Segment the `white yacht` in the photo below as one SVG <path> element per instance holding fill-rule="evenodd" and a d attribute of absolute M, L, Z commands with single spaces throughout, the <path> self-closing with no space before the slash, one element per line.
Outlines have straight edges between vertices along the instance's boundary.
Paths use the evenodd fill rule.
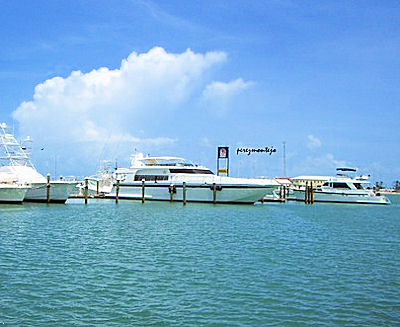
<path fill-rule="evenodd" d="M 367 176 L 350 177 L 341 173 L 336 176 L 301 176 L 292 180 L 301 180 L 305 182 L 309 181 L 309 187 L 311 182 L 318 183 L 316 187 L 313 187 L 313 196 L 314 202 L 352 203 L 357 204 L 384 204 L 386 205 L 391 203 L 389 199 L 369 187 L 370 183 Z M 292 189 L 291 198 L 297 201 L 304 201 L 306 189 L 304 185 Z M 354 172 L 357 170 L 350 168 L 338 168 L 338 171 Z"/>
<path fill-rule="evenodd" d="M 252 204 L 256 202 L 279 187 L 279 183 L 271 179 L 239 178 L 217 176 L 208 168 L 191 163 L 182 158 L 172 157 L 145 157 L 141 154 L 136 154 L 132 159 L 130 168 L 118 168 L 114 173 L 114 180 L 118 181 L 118 186 L 114 185 L 109 197 L 115 197 L 118 187 L 118 197 L 125 199 L 139 199 L 169 201 L 183 201 L 184 197 L 189 202 L 232 203 Z M 144 191 L 142 187 L 144 183 Z"/>
<path fill-rule="evenodd" d="M 90 194 L 103 195 L 108 194 L 112 191 L 113 185 L 113 175 L 111 171 L 111 161 L 105 160 L 101 162 L 100 167 L 97 174 L 87 178 L 88 182 L 88 190 Z M 84 193 L 85 182 L 82 182 L 79 186 L 81 190 L 80 193 Z"/>
<path fill-rule="evenodd" d="M 24 201 L 41 202 L 47 202 L 47 178 L 40 174 L 35 168 L 31 162 L 28 155 L 23 147 L 18 143 L 13 135 L 9 131 L 8 127 L 4 122 L 0 126 L 0 173 L 7 174 L 15 179 L 17 183 L 24 184 L 29 184 L 29 188 L 25 194 Z M 74 190 L 77 184 L 76 181 L 54 180 L 50 181 L 49 196 L 49 201 L 57 203 L 65 203 L 69 196 Z"/>

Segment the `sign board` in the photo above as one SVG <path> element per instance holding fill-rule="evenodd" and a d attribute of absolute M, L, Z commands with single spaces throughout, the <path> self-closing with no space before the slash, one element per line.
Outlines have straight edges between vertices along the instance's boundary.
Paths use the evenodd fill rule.
<path fill-rule="evenodd" d="M 229 175 L 229 147 L 227 146 L 219 146 L 217 149 L 217 175 L 222 174 L 226 174 L 228 177 Z M 225 168 L 220 168 L 220 161 L 221 159 L 224 164 L 225 162 Z"/>
<path fill-rule="evenodd" d="M 229 147 L 218 147 L 218 159 L 225 159 L 229 158 Z"/>

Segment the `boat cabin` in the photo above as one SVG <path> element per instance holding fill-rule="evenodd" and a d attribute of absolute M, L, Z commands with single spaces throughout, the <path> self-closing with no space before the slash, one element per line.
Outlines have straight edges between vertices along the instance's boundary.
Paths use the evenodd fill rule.
<path fill-rule="evenodd" d="M 116 178 L 122 181 L 142 181 L 142 180 L 155 182 L 155 183 L 169 180 L 174 176 L 178 174 L 203 175 L 215 175 L 212 171 L 207 168 L 193 164 L 193 163 L 182 158 L 174 157 L 144 157 L 135 155 L 132 160 L 130 168 L 120 168 L 115 172 Z"/>
<path fill-rule="evenodd" d="M 326 187 L 327 187 L 335 189 L 356 189 L 363 190 L 364 188 L 361 183 L 353 182 L 326 182 L 321 186 Z"/>

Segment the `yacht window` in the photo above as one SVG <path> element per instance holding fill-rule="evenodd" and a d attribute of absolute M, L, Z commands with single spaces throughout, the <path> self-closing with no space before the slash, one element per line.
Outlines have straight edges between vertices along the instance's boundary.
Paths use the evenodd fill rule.
<path fill-rule="evenodd" d="M 169 172 L 173 173 L 177 173 L 194 174 L 213 174 L 210 170 L 204 169 L 191 169 L 177 168 L 173 168 L 169 170 L 171 171 Z"/>
<path fill-rule="evenodd" d="M 358 189 L 364 189 L 362 185 L 360 184 L 362 183 L 354 183 L 354 186 Z"/>
<path fill-rule="evenodd" d="M 347 184 L 348 183 L 333 183 L 333 188 L 347 189 L 351 189 L 350 188 Z"/>
<path fill-rule="evenodd" d="M 168 175 L 135 175 L 134 181 L 140 181 L 144 179 L 146 181 L 161 181 L 168 180 Z"/>
<path fill-rule="evenodd" d="M 325 186 L 329 186 L 329 184 L 330 183 L 326 182 L 322 185 Z"/>

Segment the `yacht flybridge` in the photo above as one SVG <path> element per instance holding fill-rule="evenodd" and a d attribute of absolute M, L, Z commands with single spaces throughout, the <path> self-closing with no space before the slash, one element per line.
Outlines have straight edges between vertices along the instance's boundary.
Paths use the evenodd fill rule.
<path fill-rule="evenodd" d="M 22 184 L 29 186 L 24 197 L 24 201 L 28 201 L 43 202 L 47 201 L 47 179 L 37 171 L 31 162 L 29 157 L 24 148 L 17 141 L 13 135 L 9 131 L 9 127 L 4 123 L 0 123 L 0 174 L 6 175 L 13 179 L 15 183 Z M 65 203 L 69 196 L 75 188 L 77 183 L 73 181 L 58 180 L 50 182 L 49 197 L 50 202 Z"/>
<path fill-rule="evenodd" d="M 184 195 L 187 202 L 233 203 L 253 204 L 268 194 L 272 194 L 274 190 L 279 187 L 279 183 L 271 179 L 239 178 L 217 176 L 207 167 L 196 165 L 182 158 L 174 157 L 144 157 L 143 154 L 138 154 L 132 157 L 131 167 L 127 168 L 118 168 L 114 173 L 114 180 L 118 182 L 117 187 L 115 184 L 109 196 L 115 198 L 118 186 L 118 197 L 126 199 L 139 199 L 143 197 L 147 200 L 176 201 L 183 201 Z M 145 186 L 145 193 L 144 195 L 142 187 Z"/>
<path fill-rule="evenodd" d="M 314 202 L 321 202 L 346 203 L 363 204 L 384 204 L 386 205 L 391 203 L 388 198 L 373 190 L 370 186 L 369 176 L 363 176 L 351 177 L 347 175 L 349 172 L 353 173 L 357 170 L 353 168 L 338 168 L 337 176 L 303 176 L 291 179 L 294 180 L 301 180 L 307 184 L 307 180 L 311 184 L 312 181 L 318 181 L 319 185 L 314 188 L 313 192 Z M 293 199 L 299 201 L 304 201 L 306 189 L 303 184 L 302 186 L 299 185 L 292 190 Z"/>

